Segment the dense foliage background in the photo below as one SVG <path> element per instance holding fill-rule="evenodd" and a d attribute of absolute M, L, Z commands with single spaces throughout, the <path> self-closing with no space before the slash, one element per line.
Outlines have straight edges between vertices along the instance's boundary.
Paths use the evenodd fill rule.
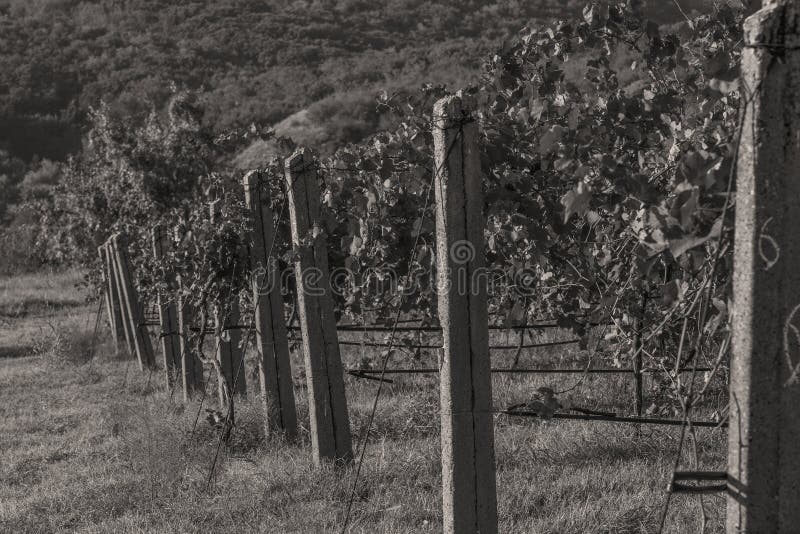
<path fill-rule="evenodd" d="M 489 300 L 494 320 L 512 326 L 543 318 L 557 319 L 589 340 L 588 322 L 611 322 L 593 356 L 620 365 L 638 351 L 651 368 L 663 368 L 674 407 L 687 402 L 674 368 L 695 363 L 716 368 L 727 353 L 734 177 L 742 88 L 738 85 L 742 11 L 722 2 L 688 16 L 689 2 L 589 2 L 585 5 L 526 2 L 466 3 L 460 12 L 444 3 L 407 1 L 376 4 L 356 2 L 190 3 L 160 7 L 154 2 L 0 2 L 1 23 L 20 35 L 0 74 L 5 149 L 0 160 L 5 202 L 24 202 L 7 210 L 17 251 L 37 251 L 50 261 L 96 265 L 96 247 L 115 231 L 127 232 L 141 292 L 167 291 L 204 310 L 236 293 L 247 300 L 248 271 L 240 253 L 249 222 L 243 209 L 242 170 L 258 168 L 262 186 L 270 191 L 279 237 L 274 248 L 286 267 L 293 257 L 287 230 L 282 161 L 299 144 L 311 145 L 319 154 L 317 172 L 323 185 L 325 234 L 332 268 L 346 268 L 337 297 L 337 313 L 356 321 L 381 322 L 396 310 L 435 322 L 433 213 L 428 193 L 434 176 L 431 133 L 433 102 L 461 86 L 475 102 L 486 196 L 486 253 L 489 265 L 503 277 Z M 176 231 L 173 252 L 161 262 L 151 260 L 151 229 L 155 223 Z M 410 294 L 387 291 L 382 273 L 390 269 Z M 64 29 L 35 8 L 46 5 L 63 14 Z M 181 274 L 182 288 L 164 286 L 167 271 Z M 66 35 L 99 42 L 95 47 L 62 42 Z M 39 126 L 43 134 L 33 143 L 24 139 Z M 14 136 L 10 125 L 24 125 L 25 135 Z M 546 17 L 518 29 L 533 16 Z"/>
<path fill-rule="evenodd" d="M 277 132 L 328 154 L 347 142 L 356 142 L 387 126 L 386 117 L 374 107 L 377 92 L 416 91 L 423 83 L 442 84 L 457 88 L 477 81 L 487 55 L 523 26 L 580 14 L 584 0 L 510 0 L 453 2 L 412 0 L 271 1 L 53 0 L 0 0 L 0 223 L 4 248 L 15 251 L 4 259 L 2 271 L 35 267 L 43 257 L 29 255 L 33 232 L 27 227 L 38 215 L 17 208 L 24 201 L 45 196 L 63 175 L 60 163 L 85 151 L 95 109 L 103 105 L 104 112 L 134 129 L 145 125 L 154 109 L 163 115 L 174 92 L 188 89 L 197 95 L 201 126 L 216 134 L 251 124 L 274 125 Z M 239 168 L 256 167 L 280 150 L 267 142 L 246 144 L 228 158 Z M 680 20 L 681 14 L 670 1 L 654 0 L 643 3 L 651 19 L 661 24 Z M 711 0 L 681 0 L 685 11 L 707 8 Z"/>

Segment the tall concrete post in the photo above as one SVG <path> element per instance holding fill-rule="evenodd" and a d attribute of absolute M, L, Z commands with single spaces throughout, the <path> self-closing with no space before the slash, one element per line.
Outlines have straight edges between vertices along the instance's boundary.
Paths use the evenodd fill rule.
<path fill-rule="evenodd" d="M 215 356 L 218 366 L 218 393 L 220 405 L 228 405 L 235 395 L 246 396 L 246 370 L 244 364 L 244 356 L 241 344 L 241 333 L 239 329 L 240 311 L 238 295 L 233 295 L 230 299 L 221 298 L 213 305 Z"/>
<path fill-rule="evenodd" d="M 162 350 L 165 378 L 165 382 L 168 390 L 172 390 L 178 380 L 178 371 L 181 367 L 181 354 L 180 333 L 176 302 L 171 300 L 159 290 L 157 301 L 161 330 L 160 339 Z M 171 250 L 172 246 L 168 235 L 160 225 L 155 225 L 152 230 L 153 249 L 154 259 L 161 260 Z M 176 278 L 174 274 L 169 273 L 165 282 L 170 289 L 176 289 Z"/>
<path fill-rule="evenodd" d="M 128 324 L 126 329 L 130 334 L 133 347 L 141 369 L 154 368 L 155 362 L 153 348 L 144 319 L 142 304 L 134 285 L 127 249 L 127 240 L 123 234 L 114 234 L 111 238 L 111 248 L 118 276 L 118 284 L 122 307 L 124 311 L 123 315 Z"/>
<path fill-rule="evenodd" d="M 293 247 L 295 251 L 294 269 L 297 282 L 297 306 L 300 322 L 308 388 L 310 425 L 314 461 L 319 465 L 325 460 L 346 463 L 352 461 L 352 445 L 343 374 L 330 281 L 325 234 L 321 218 L 319 186 L 315 159 L 304 149 L 299 149 L 285 161 L 285 168 Z"/>
<path fill-rule="evenodd" d="M 195 393 L 204 391 L 204 375 L 203 364 L 192 345 L 191 340 L 191 325 L 195 311 L 183 296 L 179 296 L 176 303 L 179 333 L 180 367 L 182 378 L 182 385 L 184 402 L 188 402 Z M 176 282 L 180 288 L 182 282 L 179 275 Z"/>
<path fill-rule="evenodd" d="M 231 280 L 231 287 L 226 295 L 219 295 L 218 300 L 213 304 L 214 334 L 216 352 L 215 356 L 217 372 L 219 404 L 229 406 L 231 420 L 233 420 L 234 395 L 246 395 L 246 376 L 244 353 L 241 343 L 240 316 L 239 296 L 234 287 L 234 280 Z M 215 190 L 210 193 L 213 198 L 209 203 L 209 221 L 216 224 L 222 224 L 222 201 L 219 197 L 219 190 Z M 237 256 L 237 263 L 242 259 Z M 204 324 L 199 326 L 204 329 Z"/>
<path fill-rule="evenodd" d="M 110 260 L 107 247 L 105 244 L 98 247 L 98 252 L 101 262 L 101 273 L 104 290 L 105 302 L 109 319 L 109 323 L 114 341 L 115 349 L 118 353 L 120 346 L 125 338 L 125 334 L 119 299 L 116 284 L 115 275 L 113 269 L 113 265 Z"/>
<path fill-rule="evenodd" d="M 127 352 L 131 356 L 135 356 L 135 352 L 134 335 L 131 326 L 132 322 L 127 314 L 128 312 L 125 302 L 125 298 L 122 289 L 122 278 L 116 256 L 115 251 L 111 237 L 104 245 L 109 263 L 109 276 L 112 283 L 112 287 L 114 295 L 119 306 L 120 318 L 122 322 L 123 337 L 126 343 Z"/>
<path fill-rule="evenodd" d="M 176 306 L 179 334 L 180 366 L 182 378 L 183 396 L 184 402 L 188 402 L 194 394 L 205 390 L 203 364 L 191 343 L 192 331 L 192 323 L 196 314 L 196 310 L 191 305 L 183 294 L 184 288 L 181 276 L 176 275 L 176 284 L 178 291 Z M 187 237 L 181 225 L 175 227 L 174 232 L 175 241 L 179 242 Z"/>
<path fill-rule="evenodd" d="M 497 534 L 497 513 L 493 426 L 491 374 L 488 337 L 487 291 L 485 274 L 483 197 L 478 146 L 478 125 L 473 116 L 474 102 L 467 96 L 459 93 L 438 101 L 434 106 L 434 123 L 433 130 L 435 169 L 437 279 L 440 321 L 443 329 L 443 359 L 441 367 L 441 414 L 443 501 L 444 534 Z"/>
<path fill-rule="evenodd" d="M 275 429 L 283 431 L 288 439 L 293 439 L 297 432 L 297 417 L 293 391 L 293 383 L 288 339 L 277 259 L 272 254 L 275 250 L 275 233 L 272 210 L 257 171 L 252 171 L 244 176 L 245 202 L 252 218 L 253 229 L 246 241 L 249 247 L 249 257 L 253 291 L 254 319 L 256 334 L 256 348 L 258 352 L 258 370 L 265 413 L 265 432 L 268 436 Z"/>
<path fill-rule="evenodd" d="M 742 60 L 742 100 L 747 99 L 737 171 L 734 267 L 734 303 L 730 397 L 728 477 L 727 534 L 796 533 L 800 527 L 800 42 L 800 3 L 796 0 L 764 0 L 764 7 L 745 21 L 745 42 Z"/>

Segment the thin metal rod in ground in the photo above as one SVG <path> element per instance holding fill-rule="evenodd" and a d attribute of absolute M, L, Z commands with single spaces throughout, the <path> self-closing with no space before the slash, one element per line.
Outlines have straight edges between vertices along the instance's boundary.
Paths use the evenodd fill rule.
<path fill-rule="evenodd" d="M 674 426 L 682 426 L 685 420 L 639 417 L 617 416 L 609 416 L 578 414 L 556 413 L 550 418 L 557 419 L 562 419 L 592 421 L 598 421 L 639 424 L 648 424 Z M 694 421 L 690 423 L 695 427 L 718 428 L 727 428 L 728 424 L 724 421 L 720 422 L 708 421 Z M 511 416 L 532 417 L 541 417 L 536 412 L 524 411 L 501 411 L 500 413 Z"/>
<path fill-rule="evenodd" d="M 502 368 L 491 369 L 491 373 L 526 374 L 580 374 L 585 373 L 608 374 L 628 374 L 633 371 L 629 369 L 524 369 Z M 387 369 L 384 374 L 430 374 L 439 373 L 439 368 L 421 368 L 417 369 Z M 353 374 L 374 375 L 381 374 L 381 370 L 361 368 L 347 369 L 348 373 Z M 641 373 L 658 373 L 664 371 L 657 369 L 642 369 Z M 702 368 L 696 370 L 699 372 L 711 371 L 711 368 Z M 679 371 L 684 373 L 693 371 L 693 369 L 682 369 Z"/>

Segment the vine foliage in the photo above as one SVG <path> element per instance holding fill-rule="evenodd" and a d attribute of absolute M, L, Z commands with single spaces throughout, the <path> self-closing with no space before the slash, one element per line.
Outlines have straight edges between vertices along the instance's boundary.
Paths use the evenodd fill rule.
<path fill-rule="evenodd" d="M 731 190 L 743 89 L 738 85 L 742 14 L 727 5 L 685 23 L 663 28 L 646 18 L 634 2 L 594 2 L 587 4 L 580 18 L 523 30 L 486 60 L 481 81 L 467 90 L 476 97 L 485 198 L 487 263 L 498 275 L 490 296 L 490 312 L 509 328 L 537 319 L 553 318 L 588 338 L 589 321 L 611 322 L 604 334 L 603 357 L 622 366 L 638 336 L 647 367 L 670 367 L 681 340 L 694 340 L 684 360 L 713 364 L 726 345 L 731 273 L 732 214 Z M 64 185 L 45 209 L 43 241 L 55 253 L 92 263 L 96 246 L 115 230 L 129 233 L 142 292 L 179 291 L 187 302 L 201 308 L 234 292 L 249 299 L 243 236 L 248 226 L 239 174 L 227 164 L 236 151 L 255 138 L 272 139 L 286 156 L 294 146 L 257 125 L 216 136 L 202 126 L 202 110 L 188 93 L 177 92 L 165 117 L 155 113 L 143 128 L 127 132 L 124 121 L 103 108 L 95 111 L 88 153 L 70 165 Z M 444 87 L 428 85 L 416 93 L 380 94 L 376 106 L 397 125 L 358 144 L 345 146 L 318 163 L 323 186 L 323 219 L 332 269 L 344 269 L 348 275 L 337 279 L 337 312 L 356 321 L 385 322 L 402 301 L 403 313 L 433 322 L 436 316 L 433 208 L 426 202 L 434 171 L 431 131 L 433 102 L 448 93 Z M 260 170 L 276 215 L 277 240 L 273 248 L 285 267 L 292 259 L 286 218 L 283 163 L 279 157 Z M 151 260 L 149 230 L 155 222 L 176 230 L 173 251 L 159 264 Z M 166 270 L 180 274 L 180 289 L 164 287 Z M 665 391 L 676 386 L 674 373 L 664 380 Z M 387 277 L 406 292 L 387 291 Z M 407 264 L 414 242 L 417 248 L 413 264 Z"/>

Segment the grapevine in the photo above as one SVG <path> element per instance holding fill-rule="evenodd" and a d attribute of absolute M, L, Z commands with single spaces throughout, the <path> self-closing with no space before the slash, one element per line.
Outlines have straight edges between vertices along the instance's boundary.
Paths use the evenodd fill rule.
<path fill-rule="evenodd" d="M 608 321 L 602 356 L 621 367 L 632 354 L 637 333 L 646 368 L 670 368 L 685 326 L 691 343 L 680 368 L 693 362 L 717 368 L 719 348 L 727 345 L 733 209 L 730 200 L 741 103 L 747 92 L 738 85 L 742 13 L 724 5 L 687 23 L 662 28 L 642 15 L 635 3 L 590 2 L 579 19 L 524 29 L 486 61 L 481 81 L 467 90 L 477 98 L 486 203 L 486 258 L 497 282 L 491 287 L 490 313 L 509 328 L 537 319 L 553 319 L 588 340 L 591 321 Z M 189 93 L 176 91 L 166 117 L 154 114 L 142 128 L 131 131 L 104 106 L 94 111 L 89 151 L 69 165 L 64 183 L 43 208 L 41 243 L 50 253 L 96 267 L 95 247 L 115 231 L 127 232 L 141 293 L 149 299 L 158 292 L 202 310 L 232 293 L 250 300 L 249 267 L 242 259 L 249 219 L 244 206 L 240 172 L 231 166 L 232 155 L 256 139 L 269 140 L 284 157 L 295 147 L 257 124 L 219 136 L 202 125 L 202 109 Z M 377 323 L 387 320 L 402 301 L 402 313 L 433 323 L 436 317 L 434 230 L 431 213 L 424 214 L 424 194 L 434 172 L 431 135 L 432 103 L 448 93 L 445 87 L 428 85 L 413 94 L 380 94 L 376 104 L 394 126 L 318 161 L 331 269 L 347 273 L 336 286 L 337 314 L 350 320 Z M 283 213 L 285 174 L 280 156 L 258 170 L 275 214 Z M 155 223 L 174 229 L 173 250 L 157 263 L 152 259 L 149 231 Z M 293 256 L 286 218 L 276 218 L 275 255 L 287 269 Z M 682 393 L 667 372 L 660 386 L 674 402 L 661 410 L 678 410 Z M 166 271 L 181 276 L 178 289 L 164 285 Z M 287 280 L 286 303 L 293 301 Z"/>

